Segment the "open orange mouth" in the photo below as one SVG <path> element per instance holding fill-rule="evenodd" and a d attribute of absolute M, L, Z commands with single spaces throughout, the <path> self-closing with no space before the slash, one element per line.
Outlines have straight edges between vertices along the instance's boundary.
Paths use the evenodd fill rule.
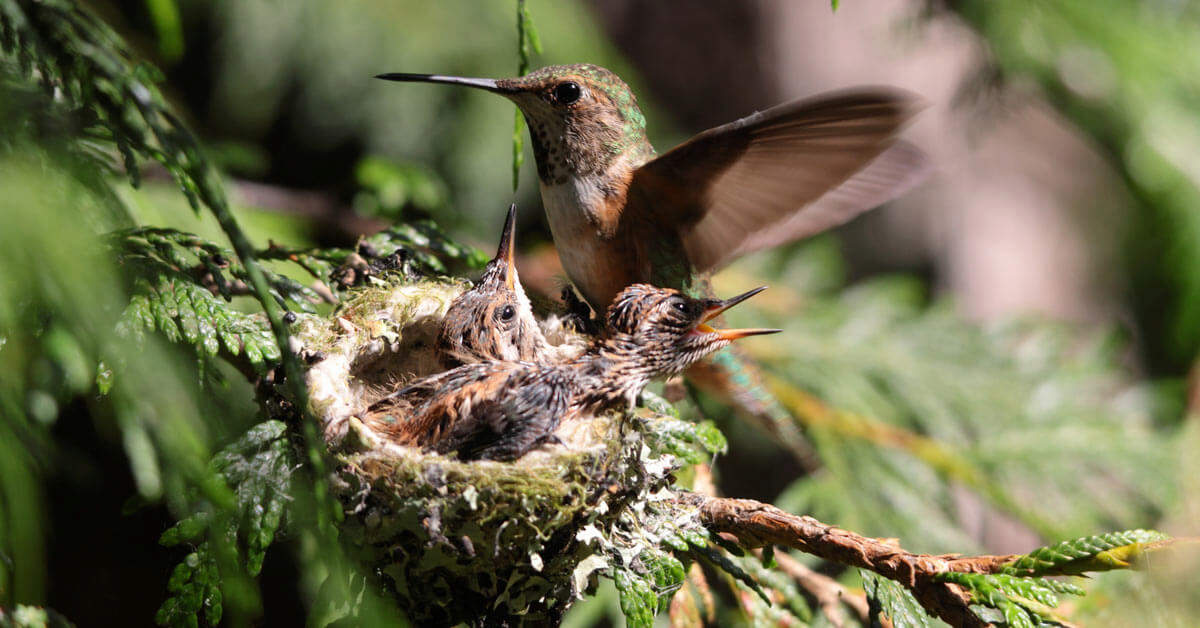
<path fill-rule="evenodd" d="M 767 286 L 761 286 L 731 298 L 713 302 L 705 311 L 697 326 L 693 329 L 693 333 L 706 334 L 716 334 L 720 340 L 734 340 L 749 336 L 779 333 L 782 329 L 764 328 L 754 328 L 719 330 L 713 328 L 706 323 L 736 305 L 765 290 Z"/>

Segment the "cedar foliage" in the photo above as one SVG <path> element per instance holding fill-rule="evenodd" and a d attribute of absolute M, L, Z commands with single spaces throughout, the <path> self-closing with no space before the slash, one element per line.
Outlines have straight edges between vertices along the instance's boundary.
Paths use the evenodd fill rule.
<path fill-rule="evenodd" d="M 0 621 L 33 625 L 48 613 L 25 605 L 42 597 L 39 482 L 51 471 L 56 448 L 50 430 L 61 407 L 78 398 L 117 427 L 142 500 L 166 500 L 179 519 L 159 540 L 164 546 L 188 548 L 169 580 L 157 620 L 162 625 L 215 625 L 230 615 L 240 622 L 257 613 L 255 578 L 282 533 L 302 540 L 298 559 L 307 575 L 322 580 L 311 613 L 316 623 L 342 618 L 384 623 L 399 613 L 338 542 L 339 507 L 329 498 L 327 459 L 306 412 L 301 366 L 289 348 L 286 312 L 328 313 L 327 298 L 281 269 L 291 263 L 328 288 L 335 301 L 356 287 L 338 272 L 360 259 L 383 278 L 462 273 L 479 266 L 484 256 L 451 240 L 430 221 L 407 220 L 361 242 L 357 250 L 250 246 L 229 207 L 220 176 L 155 85 L 161 77 L 94 14 L 68 0 L 2 0 L 0 6 L 1 73 L 0 185 L 8 197 L 0 224 L 0 389 L 0 510 L 4 523 L 0 552 Z M 1086 343 L 1070 330 L 1033 320 L 985 330 L 963 321 L 944 303 L 927 303 L 922 286 L 908 278 L 884 278 L 847 288 L 838 281 L 838 253 L 827 241 L 762 261 L 756 271 L 809 278 L 779 292 L 777 303 L 738 315 L 777 319 L 790 333 L 786 352 L 758 355 L 776 375 L 773 386 L 813 443 L 822 468 L 797 480 L 777 501 L 783 508 L 831 519 L 863 533 L 903 537 L 931 549 L 978 550 L 954 517 L 954 492 L 964 487 L 994 510 L 1013 516 L 1049 540 L 1155 519 L 1173 503 L 1171 469 L 1154 462 L 1172 448 L 1173 434 L 1150 423 L 1150 394 L 1117 369 L 1114 342 Z M 601 572 L 616 585 L 619 609 L 631 626 L 647 626 L 684 590 L 690 564 L 700 563 L 726 583 L 738 604 L 721 610 L 766 622 L 816 623 L 826 610 L 778 569 L 768 550 L 758 557 L 704 530 L 681 529 L 629 562 L 613 562 Z M 1133 530 L 1054 543 L 1016 559 L 1000 574 L 946 574 L 943 578 L 969 592 L 979 618 L 1016 626 L 1055 625 L 1059 596 L 1086 593 L 1077 583 L 1047 578 L 1130 567 L 1167 537 L 1155 531 Z M 167 171 L 191 207 L 215 214 L 230 241 L 230 248 L 185 232 L 135 223 L 122 198 L 123 176 L 136 188 L 146 162 Z M 673 407 L 648 394 L 653 411 L 669 417 L 644 428 L 649 448 L 677 458 L 680 468 L 707 462 L 726 445 L 713 424 L 695 422 L 696 406 Z M 901 582 L 861 573 L 872 614 L 904 627 L 934 624 Z M 257 417 L 234 425 L 223 423 L 210 393 L 217 388 L 255 398 Z M 521 62 L 540 47 L 524 2 L 518 4 Z M 259 386 L 227 387 L 231 373 Z M 851 587 L 857 574 L 841 574 Z"/>

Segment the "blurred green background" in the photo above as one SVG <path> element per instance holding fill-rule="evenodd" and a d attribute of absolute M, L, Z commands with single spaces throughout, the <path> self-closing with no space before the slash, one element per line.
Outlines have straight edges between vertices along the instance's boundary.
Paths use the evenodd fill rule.
<path fill-rule="evenodd" d="M 767 440 L 704 400 L 686 412 L 717 419 L 733 443 L 715 467 L 722 492 L 761 499 L 867 534 L 902 538 L 906 548 L 938 552 L 1019 552 L 1057 538 L 1142 526 L 1196 535 L 1195 426 L 1200 395 L 1188 382 L 1200 349 L 1200 25 L 1196 3 L 1159 0 L 1016 2 L 842 1 L 836 12 L 827 3 L 528 0 L 543 50 L 531 64 L 590 62 L 612 68 L 634 88 L 660 153 L 693 133 L 783 101 L 842 86 L 881 82 L 913 90 L 929 104 L 908 135 L 932 157 L 937 172 L 914 193 L 827 236 L 741 261 L 716 278 L 719 292 L 768 283 L 773 289 L 734 321 L 784 327 L 783 340 L 747 344 L 787 386 L 824 403 L 834 421 L 817 412 L 803 419 L 820 467 L 808 470 Z M 537 291 L 554 297 L 563 281 L 551 251 L 529 148 L 516 192 L 512 188 L 513 105 L 483 92 L 375 81 L 374 74 L 397 71 L 496 77 L 514 74 L 518 64 L 514 2 L 437 1 L 131 0 L 88 4 L 165 74 L 162 88 L 220 167 L 239 217 L 256 244 L 345 246 L 393 221 L 430 216 L 460 239 L 490 250 L 509 202 L 519 204 L 522 277 Z M 94 394 L 89 357 L 101 350 L 62 338 L 105 336 L 119 307 L 118 270 L 87 246 L 88 235 L 120 223 L 79 224 L 109 201 L 47 164 L 57 152 L 53 131 L 10 124 L 4 131 L 3 267 L 0 363 L 15 403 L 4 412 L 35 417 L 34 428 L 0 438 L 0 470 L 7 489 L 5 560 L 29 566 L 3 593 L 56 609 L 82 626 L 149 623 L 178 555 L 154 541 L 187 506 L 182 486 L 209 453 L 253 423 L 252 391 L 235 376 L 198 393 L 187 386 L 210 377 L 173 347 L 151 345 L 128 362 L 162 369 L 125 380 L 174 382 L 177 388 L 127 386 L 128 402 L 150 410 L 134 430 Z M 1117 574 L 1100 578 L 1075 615 L 1098 625 L 1125 625 L 1150 613 L 1156 625 L 1194 625 L 1200 597 L 1166 568 L 1146 575 Z M 301 549 L 268 554 L 257 599 L 241 615 L 273 626 L 302 624 L 315 585 Z M 179 228 L 221 242 L 215 219 L 193 213 L 165 174 L 149 168 L 139 189 L 120 184 L 116 201 L 140 224 Z M 576 623 L 618 622 L 611 594 L 577 608 Z M 149 451 L 179 465 L 159 478 L 134 453 Z M 20 92 L 8 88 L 4 105 L 14 121 L 28 114 Z M 910 435 L 928 436 L 933 447 L 913 447 Z"/>

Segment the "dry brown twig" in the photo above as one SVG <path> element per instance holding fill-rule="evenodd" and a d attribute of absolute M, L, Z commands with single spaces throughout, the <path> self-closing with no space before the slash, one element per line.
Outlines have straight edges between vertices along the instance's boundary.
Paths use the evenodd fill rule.
<path fill-rule="evenodd" d="M 851 609 L 864 625 L 869 621 L 869 605 L 864 594 L 856 594 L 846 589 L 836 580 L 806 566 L 785 553 L 776 553 L 774 558 L 780 569 L 790 577 L 814 599 L 821 611 L 833 626 L 840 628 L 844 625 L 841 605 L 844 604 Z M 761 558 L 761 550 L 756 552 Z"/>
<path fill-rule="evenodd" d="M 811 517 L 790 514 L 774 506 L 753 500 L 714 497 L 690 493 L 677 496 L 680 502 L 698 509 L 701 522 L 713 532 L 733 534 L 747 547 L 775 545 L 793 548 L 826 560 L 871 571 L 905 585 L 928 612 L 955 626 L 975 627 L 989 625 L 969 610 L 970 595 L 958 586 L 935 580 L 938 574 L 953 572 L 990 574 L 999 572 L 1001 567 L 1015 559 L 1017 555 L 990 555 L 970 557 L 923 555 L 905 551 L 892 539 L 879 539 L 867 537 L 823 523 Z"/>
<path fill-rule="evenodd" d="M 845 603 L 865 624 L 868 620 L 869 607 L 865 595 L 852 593 L 834 579 L 811 569 L 785 554 L 776 554 L 775 559 L 781 570 L 789 576 L 812 597 L 832 625 L 841 627 L 843 617 L 841 604 Z M 694 467 L 693 492 L 708 498 L 717 498 L 717 491 L 710 466 L 706 464 L 699 464 Z M 689 578 L 699 577 L 702 581 L 703 575 L 697 565 L 693 565 Z M 732 536 L 727 532 L 723 532 L 724 537 Z M 755 553 L 761 558 L 761 549 Z M 712 611 L 707 611 L 711 618 Z"/>

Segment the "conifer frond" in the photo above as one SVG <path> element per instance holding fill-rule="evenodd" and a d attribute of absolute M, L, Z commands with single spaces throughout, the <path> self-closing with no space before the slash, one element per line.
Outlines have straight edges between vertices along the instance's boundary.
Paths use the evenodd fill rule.
<path fill-rule="evenodd" d="M 230 251 L 189 234 L 172 230 L 142 228 L 110 234 L 109 241 L 130 284 L 130 301 L 118 324 L 117 332 L 139 341 L 145 331 L 158 330 L 171 342 L 190 344 L 202 356 L 214 357 L 222 348 L 229 360 L 248 374 L 263 371 L 266 366 L 277 363 L 281 355 L 264 316 L 246 313 L 232 306 L 232 297 L 246 294 L 245 273 Z M 273 295 L 284 307 L 310 312 L 318 298 L 315 292 L 284 276 L 268 273 Z"/>
<path fill-rule="evenodd" d="M 938 577 L 940 581 L 956 584 L 970 593 L 975 604 L 1000 611 L 1009 626 L 1053 626 L 1062 624 L 1050 611 L 1059 604 L 1058 594 L 1083 595 L 1084 590 L 1072 584 L 1040 578 L 1025 578 L 1002 574 L 945 573 Z"/>
<path fill-rule="evenodd" d="M 1136 525 L 1166 508 L 1173 498 L 1172 465 L 1163 463 L 1163 452 L 1173 451 L 1173 434 L 1154 428 L 1155 397 L 1152 389 L 1135 384 L 1116 361 L 1120 343 L 1105 335 L 1084 335 L 1051 322 L 1028 319 L 983 328 L 964 319 L 948 301 L 929 302 L 920 283 L 904 277 L 882 278 L 839 289 L 830 265 L 832 242 L 812 242 L 784 259 L 787 275 L 822 277 L 823 285 L 811 293 L 774 285 L 766 298 L 733 315 L 734 322 L 759 307 L 754 323 L 781 326 L 788 330 L 770 345 L 747 345 L 751 354 L 768 363 L 775 392 L 799 420 L 823 465 L 818 473 L 800 479 L 776 500 L 782 508 L 841 522 L 872 534 L 924 539 L 930 550 L 961 551 L 973 547 L 955 519 L 953 485 L 967 485 L 993 509 L 1012 515 L 1048 540 L 1093 530 Z M 751 283 L 734 276 L 731 292 Z M 1030 495 L 1038 495 L 1036 510 L 1029 507 Z M 877 509 L 883 504 L 891 511 L 883 518 Z M 754 274 L 770 273 L 762 264 Z"/>
<path fill-rule="evenodd" d="M 285 513 L 292 499 L 292 481 L 298 467 L 298 455 L 287 437 L 287 425 L 278 421 L 266 421 L 250 429 L 240 438 L 215 455 L 209 465 L 209 473 L 220 479 L 232 489 L 235 497 L 232 510 L 227 510 L 201 504 L 193 514 L 181 520 L 161 535 L 160 544 L 170 547 L 185 543 L 196 543 L 194 551 L 186 556 L 174 569 L 167 587 L 171 595 L 160 607 L 155 620 L 161 625 L 197 625 L 202 618 L 206 625 L 218 625 L 222 612 L 221 580 L 244 575 L 253 578 L 260 572 L 266 551 L 285 522 Z M 218 545 L 212 541 L 213 537 L 226 542 Z"/>
<path fill-rule="evenodd" d="M 1072 582 L 1049 579 L 1045 576 L 1065 575 L 1080 576 L 1095 572 L 1132 568 L 1147 551 L 1160 549 L 1172 543 L 1171 537 L 1154 530 L 1129 530 L 1065 541 L 1041 548 L 999 566 L 994 573 L 947 571 L 934 575 L 933 581 L 957 585 L 970 596 L 971 610 L 981 624 L 992 621 L 988 609 L 997 613 L 1007 625 L 1025 628 L 1063 625 L 1063 620 L 1055 615 L 1052 610 L 1059 605 L 1059 595 L 1083 596 L 1087 591 Z M 878 607 L 887 615 L 897 614 L 906 617 L 900 623 L 910 621 L 913 604 L 919 611 L 920 605 L 906 589 L 904 583 L 883 584 L 881 575 L 863 571 L 863 576 L 873 608 Z"/>
<path fill-rule="evenodd" d="M 202 542 L 175 567 L 168 581 L 167 590 L 171 595 L 158 610 L 154 620 L 161 626 L 198 626 L 203 619 L 203 625 L 214 626 L 218 625 L 223 615 L 223 598 L 220 585 L 221 575 L 208 542 Z"/>
<path fill-rule="evenodd" d="M 897 582 L 870 571 L 860 570 L 868 600 L 872 625 L 881 625 L 880 618 L 888 618 L 895 628 L 931 628 L 945 626 L 945 623 L 928 615 L 909 590 Z"/>
<path fill-rule="evenodd" d="M 379 278 L 383 273 L 395 271 L 403 274 L 436 275 L 456 274 L 480 268 L 488 261 L 489 257 L 473 247 L 457 244 L 431 220 L 416 220 L 395 224 L 373 235 L 360 239 L 353 249 L 337 248 L 305 248 L 272 246 L 257 253 L 259 259 L 293 262 L 329 287 L 338 296 L 348 289 Z"/>
<path fill-rule="evenodd" d="M 123 158 L 127 174 L 136 185 L 139 179 L 139 159 L 150 159 L 161 164 L 174 178 L 195 210 L 199 210 L 201 203 L 212 207 L 225 205 L 225 195 L 216 174 L 200 152 L 197 142 L 164 100 L 155 85 L 162 78 L 157 68 L 135 59 L 119 36 L 89 11 L 68 0 L 13 0 L 0 4 L 0 44 L 7 55 L 14 55 L 25 73 L 35 78 L 49 92 L 53 92 L 69 106 L 88 110 L 92 115 L 84 132 L 114 143 Z"/>
<path fill-rule="evenodd" d="M 1171 541 L 1171 537 L 1158 531 L 1138 529 L 1090 536 L 1058 543 L 1038 549 L 1017 559 L 1005 569 L 1005 573 L 1027 577 L 1032 576 L 1080 575 L 1086 572 L 1092 572 L 1131 568 L 1149 551 L 1161 548 Z"/>

